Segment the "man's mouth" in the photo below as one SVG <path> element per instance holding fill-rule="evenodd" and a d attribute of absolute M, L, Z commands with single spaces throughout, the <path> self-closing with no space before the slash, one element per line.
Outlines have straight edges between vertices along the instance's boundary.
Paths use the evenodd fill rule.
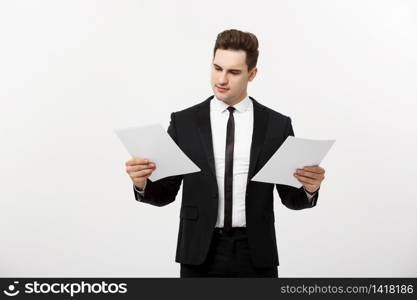
<path fill-rule="evenodd" d="M 226 88 L 222 88 L 218 86 L 216 86 L 217 90 L 220 92 L 225 92 L 229 89 Z"/>

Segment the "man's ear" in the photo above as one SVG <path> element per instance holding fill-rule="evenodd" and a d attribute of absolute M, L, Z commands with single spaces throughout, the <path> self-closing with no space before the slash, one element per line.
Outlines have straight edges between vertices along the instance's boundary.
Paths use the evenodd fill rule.
<path fill-rule="evenodd" d="M 255 77 L 257 73 L 257 67 L 254 67 L 249 73 L 248 77 L 248 81 L 252 81 Z"/>

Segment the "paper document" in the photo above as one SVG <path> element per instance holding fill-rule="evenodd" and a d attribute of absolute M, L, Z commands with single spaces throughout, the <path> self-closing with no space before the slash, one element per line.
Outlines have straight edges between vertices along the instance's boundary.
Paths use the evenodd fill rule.
<path fill-rule="evenodd" d="M 290 185 L 298 188 L 303 185 L 293 176 L 297 168 L 302 168 L 305 166 L 319 165 L 335 141 L 336 140 L 315 140 L 299 138 L 293 136 L 289 136 L 264 166 L 251 180 L 254 181 L 278 184 Z"/>
<path fill-rule="evenodd" d="M 121 129 L 114 129 L 116 134 L 124 145 L 129 153 L 134 157 L 146 158 L 155 163 L 156 168 L 148 178 L 153 181 L 155 181 L 165 177 L 184 174 L 197 172 L 201 171 L 182 151 L 160 124 L 153 124 L 148 126 L 138 127 L 133 127 Z"/>

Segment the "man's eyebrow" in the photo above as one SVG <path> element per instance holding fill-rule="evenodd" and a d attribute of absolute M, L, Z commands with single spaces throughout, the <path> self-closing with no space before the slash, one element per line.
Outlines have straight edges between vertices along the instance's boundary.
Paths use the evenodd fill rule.
<path fill-rule="evenodd" d="M 243 70 L 239 69 L 230 69 L 227 71 L 239 71 L 239 72 Z M 213 65 L 219 68 L 224 69 L 222 67 L 214 63 L 213 64 Z"/>

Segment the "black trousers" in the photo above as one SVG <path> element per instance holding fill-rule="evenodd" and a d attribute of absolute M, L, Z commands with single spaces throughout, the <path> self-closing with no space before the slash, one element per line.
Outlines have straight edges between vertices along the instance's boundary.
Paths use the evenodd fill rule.
<path fill-rule="evenodd" d="M 265 268 L 258 268 L 254 266 L 251 261 L 249 244 L 245 227 L 235 227 L 229 232 L 225 232 L 223 229 L 215 228 L 211 245 L 206 260 L 200 265 L 181 264 L 180 269 L 180 277 L 244 277 L 278 277 L 278 271 L 277 266 Z"/>

